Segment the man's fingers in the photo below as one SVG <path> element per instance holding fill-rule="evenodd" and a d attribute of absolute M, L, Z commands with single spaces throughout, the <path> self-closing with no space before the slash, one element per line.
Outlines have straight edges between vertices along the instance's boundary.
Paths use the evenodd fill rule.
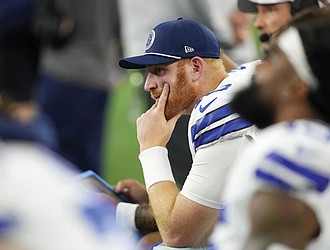
<path fill-rule="evenodd" d="M 132 186 L 131 180 L 129 179 L 125 180 L 123 180 L 119 181 L 116 185 L 113 186 L 115 191 L 115 192 L 120 193 L 124 192 L 128 192 L 130 188 L 130 186 Z"/>

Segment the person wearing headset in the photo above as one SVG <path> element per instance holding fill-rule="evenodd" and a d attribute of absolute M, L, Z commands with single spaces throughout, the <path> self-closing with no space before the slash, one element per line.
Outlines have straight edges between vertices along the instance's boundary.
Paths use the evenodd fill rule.
<path fill-rule="evenodd" d="M 257 15 L 254 24 L 255 28 L 261 33 L 259 37 L 262 51 L 267 52 L 269 48 L 269 42 L 270 36 L 280 29 L 281 26 L 291 19 L 292 16 L 306 9 L 314 7 L 322 7 L 329 4 L 327 0 L 238 0 L 238 7 L 242 12 L 251 13 L 256 13 Z"/>

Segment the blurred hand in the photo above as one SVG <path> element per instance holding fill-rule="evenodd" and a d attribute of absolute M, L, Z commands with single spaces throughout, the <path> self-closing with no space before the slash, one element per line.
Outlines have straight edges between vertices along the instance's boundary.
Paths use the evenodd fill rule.
<path fill-rule="evenodd" d="M 117 183 L 114 187 L 115 192 L 124 196 L 128 199 L 134 203 L 141 204 L 149 204 L 148 194 L 144 185 L 133 179 L 125 179 L 127 180 L 122 180 Z"/>

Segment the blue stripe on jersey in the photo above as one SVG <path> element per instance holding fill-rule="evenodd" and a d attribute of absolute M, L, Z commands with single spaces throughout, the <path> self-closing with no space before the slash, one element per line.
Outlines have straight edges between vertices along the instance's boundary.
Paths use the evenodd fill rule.
<path fill-rule="evenodd" d="M 154 247 L 158 246 L 164 242 L 162 241 L 160 241 L 155 243 L 147 250 L 153 250 L 154 248 Z"/>
<path fill-rule="evenodd" d="M 113 226 L 115 222 L 115 212 L 114 205 L 107 201 L 96 196 L 94 197 L 88 194 L 82 203 L 78 204 L 78 208 L 83 219 L 86 219 L 90 226 L 92 226 L 99 235 L 104 233 L 106 234 L 115 228 Z"/>
<path fill-rule="evenodd" d="M 292 188 L 293 187 L 284 181 L 260 169 L 257 169 L 256 174 L 257 177 L 269 183 L 270 183 L 275 186 L 285 190 L 291 190 Z"/>
<path fill-rule="evenodd" d="M 242 118 L 239 117 L 235 119 L 214 128 L 213 129 L 201 134 L 194 142 L 194 149 L 196 152 L 196 149 L 202 145 L 210 143 L 226 135 L 249 127 L 253 125 L 252 124 Z"/>
<path fill-rule="evenodd" d="M 196 135 L 201 131 L 211 124 L 224 118 L 234 113 L 230 110 L 229 104 L 227 104 L 209 113 L 204 116 L 193 125 L 191 129 L 192 140 L 195 141 L 196 139 Z"/>
<path fill-rule="evenodd" d="M 280 166 L 288 169 L 306 178 L 317 191 L 322 192 L 328 187 L 329 183 L 329 178 L 328 176 L 324 176 L 310 168 L 298 164 L 289 160 L 282 156 L 277 153 L 273 152 L 267 156 L 267 160 L 268 159 L 279 164 L 280 164 Z"/>
<path fill-rule="evenodd" d="M 8 215 L 8 216 L 0 218 L 0 235 L 6 233 L 16 226 L 17 226 L 18 222 L 16 218 L 12 215 Z"/>
<path fill-rule="evenodd" d="M 227 208 L 225 205 L 223 205 L 219 214 L 218 218 L 218 222 L 222 223 L 223 224 L 228 222 L 227 219 L 228 221 Z"/>

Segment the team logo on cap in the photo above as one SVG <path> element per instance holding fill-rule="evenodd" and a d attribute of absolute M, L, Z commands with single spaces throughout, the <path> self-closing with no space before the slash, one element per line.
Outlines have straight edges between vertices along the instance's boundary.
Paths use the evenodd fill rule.
<path fill-rule="evenodd" d="M 146 43 L 146 47 L 145 50 L 146 50 L 150 49 L 153 44 L 155 40 L 155 32 L 153 29 L 150 33 Z"/>

